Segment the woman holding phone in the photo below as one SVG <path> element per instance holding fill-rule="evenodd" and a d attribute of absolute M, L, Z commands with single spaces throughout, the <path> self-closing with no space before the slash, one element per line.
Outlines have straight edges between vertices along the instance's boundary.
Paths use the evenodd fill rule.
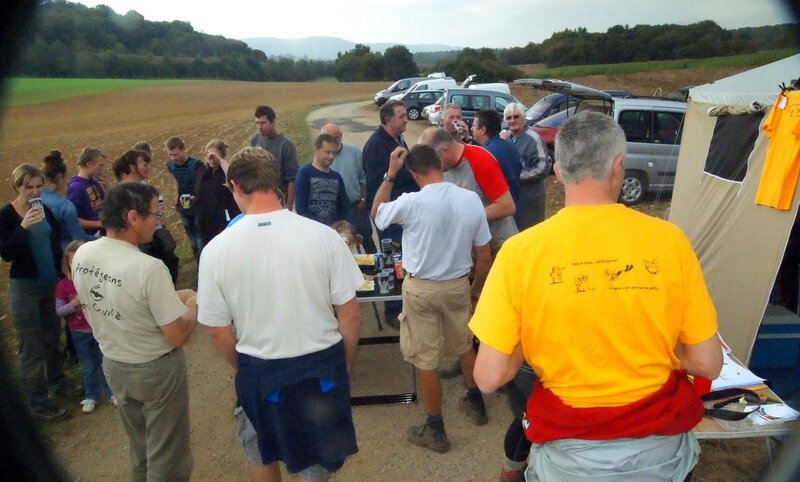
<path fill-rule="evenodd" d="M 62 274 L 60 266 L 61 254 L 59 225 L 50 209 L 43 205 L 41 199 L 44 177 L 39 169 L 29 164 L 23 164 L 14 169 L 12 176 L 12 185 L 17 194 L 15 199 L 0 209 L 0 256 L 11 263 L 8 293 L 10 314 L 13 320 L 17 337 L 21 384 L 33 414 L 38 419 L 48 421 L 60 420 L 69 417 L 69 413 L 49 400 L 49 390 L 62 394 L 68 394 L 68 387 L 62 371 L 59 349 L 60 321 L 55 312 L 55 286 Z"/>

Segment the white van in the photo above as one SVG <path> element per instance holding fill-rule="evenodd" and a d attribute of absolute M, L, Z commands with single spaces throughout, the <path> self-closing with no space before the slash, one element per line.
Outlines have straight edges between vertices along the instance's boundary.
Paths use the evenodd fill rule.
<path fill-rule="evenodd" d="M 427 77 L 412 77 L 400 79 L 393 83 L 387 88 L 376 93 L 374 102 L 377 106 L 381 106 L 388 100 L 395 97 L 400 98 L 411 88 L 418 83 L 422 81 L 426 81 L 448 79 L 442 71 L 428 75 Z M 438 88 L 428 89 L 430 88 L 423 88 L 419 90 L 437 90 Z"/>
<path fill-rule="evenodd" d="M 406 94 L 412 92 L 430 90 L 442 90 L 458 86 L 456 82 L 453 78 L 431 78 L 423 81 L 420 81 L 413 86 L 407 91 L 405 93 L 392 95 L 389 99 L 396 100 L 400 100 Z"/>
<path fill-rule="evenodd" d="M 502 93 L 509 95 L 511 95 L 510 89 L 507 83 L 498 82 L 496 83 L 470 84 L 469 84 L 468 88 L 471 89 L 488 90 Z"/>
<path fill-rule="evenodd" d="M 405 93 L 418 82 L 429 79 L 426 77 L 412 77 L 398 80 L 385 89 L 376 93 L 374 102 L 378 106 L 382 106 L 391 97 L 397 94 L 402 95 Z"/>

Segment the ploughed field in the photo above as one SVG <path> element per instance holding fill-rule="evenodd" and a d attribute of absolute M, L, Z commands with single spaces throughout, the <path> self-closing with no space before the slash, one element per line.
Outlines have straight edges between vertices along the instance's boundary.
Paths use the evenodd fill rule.
<path fill-rule="evenodd" d="M 39 164 L 50 149 L 59 149 L 75 173 L 78 152 L 85 146 L 99 147 L 111 161 L 140 140 L 148 141 L 154 149 L 150 180 L 169 200 L 175 197 L 175 183 L 166 169 L 163 142 L 174 134 L 184 138 L 193 157 L 202 157 L 203 147 L 213 137 L 227 141 L 231 154 L 244 146 L 253 130 L 253 108 L 261 103 L 271 105 L 278 113 L 278 128 L 297 144 L 299 162 L 310 161 L 312 132 L 305 116 L 320 107 L 369 100 L 386 83 L 259 83 L 207 81 L 137 87 L 4 110 L 0 128 L 0 198 L 6 203 L 14 197 L 9 175 L 15 166 L 24 162 Z M 353 411 L 360 450 L 333 479 L 345 481 L 496 480 L 500 466 L 503 436 L 511 418 L 503 393 L 486 396 L 489 425 L 474 428 L 457 409 L 457 400 L 463 389 L 460 379 L 443 380 L 444 416 L 453 449 L 443 456 L 409 445 L 405 440 L 406 427 L 423 419 L 420 404 L 355 407 Z M 246 479 L 246 465 L 240 445 L 233 438 L 233 372 L 219 357 L 202 328 L 198 328 L 186 349 L 190 382 L 190 402 L 195 480 L 233 481 Z M 80 398 L 61 401 L 72 410 L 72 419 L 43 426 L 45 436 L 64 465 L 79 480 L 124 480 L 127 476 L 127 442 L 115 409 L 104 403 L 88 416 L 79 412 Z M 693 481 L 750 480 L 765 467 L 766 457 L 762 439 L 702 442 L 703 453 Z M 396 346 L 362 346 L 353 375 L 353 394 L 360 395 L 406 391 L 411 387 L 411 372 Z M 639 94 L 651 94 L 659 86 L 666 92 L 687 85 L 696 85 L 739 72 L 745 68 L 671 71 L 568 79 L 598 88 L 620 88 Z M 191 287 L 196 281 L 196 271 L 179 218 L 168 202 L 167 225 L 180 244 L 181 268 L 179 287 Z M 12 324 L 8 321 L 6 291 L 0 289 L 0 339 L 12 359 L 15 348 Z M 340 111 L 342 118 L 352 114 L 367 119 L 358 122 L 370 129 L 378 125 L 378 109 L 370 104 L 344 106 Z M 649 197 L 635 208 L 663 218 L 669 206 L 669 196 Z M 563 206 L 563 188 L 551 177 L 547 179 L 548 217 Z M 362 337 L 395 333 L 389 327 L 378 333 L 370 305 L 362 305 Z M 528 106 L 542 94 L 514 86 L 511 92 Z M 411 122 L 407 140 L 412 144 L 427 121 Z M 8 263 L 0 271 L 0 284 L 7 285 Z M 312 124 L 315 128 L 326 120 L 318 116 Z M 343 125 L 345 143 L 351 134 Z M 79 380 L 77 369 L 69 374 Z"/>

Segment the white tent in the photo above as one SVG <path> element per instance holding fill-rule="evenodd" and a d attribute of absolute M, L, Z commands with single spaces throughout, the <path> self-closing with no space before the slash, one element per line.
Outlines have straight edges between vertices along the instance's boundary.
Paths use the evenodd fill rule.
<path fill-rule="evenodd" d="M 800 54 L 767 65 L 691 89 L 680 150 L 676 180 L 669 220 L 682 228 L 693 245 L 703 268 L 704 276 L 718 313 L 720 333 L 740 360 L 749 362 L 754 342 L 800 201 L 800 189 L 796 189 L 790 210 L 780 210 L 754 204 L 769 141 L 760 127 L 780 91 L 780 83 L 788 85 L 800 76 Z M 746 107 L 754 101 L 766 106 L 763 114 L 709 116 L 709 109 L 716 107 Z"/>

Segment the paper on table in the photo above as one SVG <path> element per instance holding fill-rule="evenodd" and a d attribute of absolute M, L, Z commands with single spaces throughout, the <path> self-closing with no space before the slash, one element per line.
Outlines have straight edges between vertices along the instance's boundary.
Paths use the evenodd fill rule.
<path fill-rule="evenodd" d="M 785 422 L 797 419 L 800 415 L 800 413 L 795 410 L 784 403 L 771 404 L 762 405 L 762 406 L 752 414 L 749 416 L 756 425 L 766 425 Z"/>
<path fill-rule="evenodd" d="M 763 384 L 765 380 L 757 376 L 748 369 L 740 364 L 730 357 L 728 353 L 723 350 L 723 365 L 719 377 L 712 382 L 712 390 L 720 390 L 728 388 L 741 387 L 748 387 Z"/>

